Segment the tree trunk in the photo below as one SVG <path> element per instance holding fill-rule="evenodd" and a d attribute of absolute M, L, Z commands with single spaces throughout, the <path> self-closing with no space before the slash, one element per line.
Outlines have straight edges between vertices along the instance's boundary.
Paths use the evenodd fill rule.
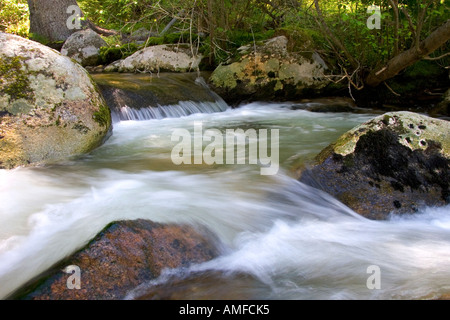
<path fill-rule="evenodd" d="M 70 35 L 79 30 L 73 29 L 68 29 L 67 22 L 71 14 L 67 12 L 69 6 L 77 4 L 76 0 L 28 0 L 30 15 L 30 32 L 38 39 L 40 38 L 52 43 L 60 41 L 65 41 Z"/>
<path fill-rule="evenodd" d="M 373 70 L 366 79 L 365 83 L 370 86 L 375 87 L 381 83 L 397 75 L 401 71 L 424 58 L 446 43 L 450 38 L 450 20 L 447 20 L 447 22 L 433 32 L 424 40 L 420 44 L 409 49 L 397 55 L 388 62 L 385 67 L 380 70 Z"/>

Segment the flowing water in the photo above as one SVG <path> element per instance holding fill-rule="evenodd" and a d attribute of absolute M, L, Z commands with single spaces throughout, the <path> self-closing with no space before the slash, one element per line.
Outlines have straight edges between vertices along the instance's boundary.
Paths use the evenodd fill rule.
<path fill-rule="evenodd" d="M 115 123 L 113 136 L 101 147 L 86 156 L 47 166 L 0 171 L 0 297 L 5 298 L 24 283 L 84 245 L 111 221 L 142 218 L 165 223 L 187 223 L 206 226 L 223 242 L 221 257 L 179 272 L 190 273 L 217 271 L 227 275 L 248 274 L 258 280 L 250 290 L 257 299 L 405 299 L 436 298 L 450 291 L 450 208 L 429 208 L 412 216 L 392 218 L 388 221 L 371 221 L 361 217 L 328 195 L 304 185 L 293 178 L 292 167 L 307 162 L 344 132 L 371 118 L 374 114 L 328 113 L 313 113 L 301 110 L 290 110 L 289 104 L 253 103 L 237 109 L 228 109 L 222 112 L 192 114 L 188 116 L 140 121 L 122 121 Z M 203 129 L 258 129 L 279 129 L 280 169 L 277 175 L 266 176 L 260 175 L 260 166 L 251 164 L 173 165 L 171 153 L 175 143 L 171 138 L 174 129 L 185 129 L 193 133 L 195 123 L 203 123 Z M 381 289 L 368 289 L 371 266 L 379 267 Z M 222 297 L 225 285 L 208 288 L 208 297 Z M 238 291 L 226 293 L 228 297 L 240 297 Z M 172 279 L 163 275 L 158 284 Z M 148 288 L 152 283 L 141 285 Z"/>

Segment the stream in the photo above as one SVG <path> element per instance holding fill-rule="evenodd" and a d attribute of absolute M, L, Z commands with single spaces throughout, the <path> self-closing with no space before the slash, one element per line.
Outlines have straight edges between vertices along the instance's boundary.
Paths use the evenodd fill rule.
<path fill-rule="evenodd" d="M 109 223 L 116 220 L 141 218 L 163 223 L 183 223 L 205 226 L 215 234 L 222 243 L 222 254 L 214 260 L 194 266 L 183 273 L 217 271 L 230 276 L 237 273 L 248 274 L 259 281 L 252 287 L 245 287 L 254 299 L 434 299 L 450 292 L 450 207 L 430 208 L 413 215 L 392 218 L 387 221 L 371 221 L 360 216 L 330 196 L 296 181 L 292 168 L 311 162 L 318 153 L 348 130 L 374 117 L 376 112 L 354 113 L 315 113 L 290 107 L 295 103 L 253 102 L 234 109 L 224 105 L 223 101 L 203 103 L 190 101 L 173 105 L 158 113 L 153 109 L 131 111 L 124 107 L 121 114 L 116 113 L 113 134 L 105 144 L 88 155 L 49 165 L 11 170 L 0 170 L 0 298 L 4 299 L 26 282 L 83 246 Z M 194 134 L 196 124 L 202 124 L 203 130 L 214 129 L 224 132 L 238 129 L 279 130 L 279 169 L 276 175 L 261 175 L 260 164 L 190 164 L 175 165 L 172 160 L 172 151 L 177 142 L 172 141 L 172 133 L 177 128 Z M 373 265 L 381 272 L 379 289 L 369 288 L 368 283 Z M 225 286 L 208 287 L 207 296 L 212 298 L 224 296 Z M 228 297 L 240 297 L 240 292 L 227 292 Z M 157 282 L 173 281 L 164 274 Z"/>

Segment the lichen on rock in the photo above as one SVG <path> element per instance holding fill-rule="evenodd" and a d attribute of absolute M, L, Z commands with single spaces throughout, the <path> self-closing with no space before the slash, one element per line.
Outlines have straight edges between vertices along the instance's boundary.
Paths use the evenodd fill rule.
<path fill-rule="evenodd" d="M 239 54 L 232 58 L 229 63 L 219 65 L 212 74 L 209 81 L 214 90 L 228 101 L 233 102 L 237 100 L 256 99 L 281 100 L 301 98 L 306 89 L 310 93 L 314 91 L 320 92 L 329 82 L 325 76 L 325 67 L 317 61 L 288 51 L 287 39 L 284 35 L 270 39 L 259 45 L 249 45 L 238 49 Z"/>
<path fill-rule="evenodd" d="M 81 30 L 74 33 L 66 40 L 61 50 L 62 54 L 69 57 L 73 59 L 79 63 L 83 66 L 93 66 L 97 64 L 99 60 L 101 47 L 106 47 L 107 43 L 96 33 L 90 29 L 84 29 L 86 30 Z"/>
<path fill-rule="evenodd" d="M 426 206 L 442 206 L 450 203 L 449 183 L 450 179 L 450 125 L 448 121 L 433 118 L 410 112 L 394 112 L 377 117 L 351 130 L 340 137 L 336 142 L 325 149 L 317 156 L 317 163 L 310 168 L 301 172 L 299 180 L 328 192 L 357 212 L 371 219 L 386 219 L 392 214 L 414 213 Z"/>
<path fill-rule="evenodd" d="M 85 69 L 54 50 L 33 41 L 9 34 L 0 33 L 0 80 L 0 150 L 0 168 L 10 169 L 19 166 L 34 163 L 44 163 L 63 159 L 88 152 L 102 143 L 110 130 L 111 122 L 110 113 L 103 98 Z M 81 126 L 89 130 L 77 130 L 76 125 Z"/>

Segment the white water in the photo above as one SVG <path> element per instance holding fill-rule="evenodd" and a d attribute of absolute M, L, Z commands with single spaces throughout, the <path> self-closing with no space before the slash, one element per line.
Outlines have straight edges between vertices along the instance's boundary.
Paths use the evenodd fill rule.
<path fill-rule="evenodd" d="M 5 298 L 24 283 L 85 244 L 110 222 L 120 219 L 146 218 L 158 222 L 204 224 L 221 239 L 224 245 L 223 254 L 215 260 L 196 266 L 192 270 L 220 270 L 230 272 L 248 272 L 270 287 L 257 293 L 258 298 L 281 299 L 402 299 L 435 298 L 450 291 L 450 208 L 430 208 L 413 216 L 392 219 L 388 221 L 370 221 L 359 216 L 334 199 L 291 178 L 288 170 L 292 164 L 309 160 L 345 131 L 373 117 L 373 115 L 339 114 L 322 114 L 290 110 L 282 105 L 254 103 L 239 109 L 210 114 L 196 114 L 186 117 L 144 121 L 129 121 L 115 124 L 114 134 L 106 144 L 89 155 L 69 162 L 38 168 L 21 168 L 11 171 L 0 171 L 0 297 Z M 192 129 L 195 121 L 202 121 L 205 129 L 210 128 L 275 128 L 280 130 L 280 157 L 282 169 L 277 176 L 261 176 L 259 167 L 250 165 L 174 166 L 169 158 L 174 144 L 170 139 L 173 128 Z M 367 268 L 372 265 L 380 266 L 381 273 L 381 290 L 369 290 L 366 285 L 368 277 Z"/>
<path fill-rule="evenodd" d="M 139 109 L 134 109 L 127 106 L 121 107 L 119 111 L 112 114 L 114 122 L 134 120 L 141 121 L 154 119 L 175 118 L 184 117 L 198 113 L 214 113 L 226 111 L 227 107 L 225 101 L 207 102 L 180 101 L 178 105 L 169 105 L 154 107 L 147 107 Z"/>

